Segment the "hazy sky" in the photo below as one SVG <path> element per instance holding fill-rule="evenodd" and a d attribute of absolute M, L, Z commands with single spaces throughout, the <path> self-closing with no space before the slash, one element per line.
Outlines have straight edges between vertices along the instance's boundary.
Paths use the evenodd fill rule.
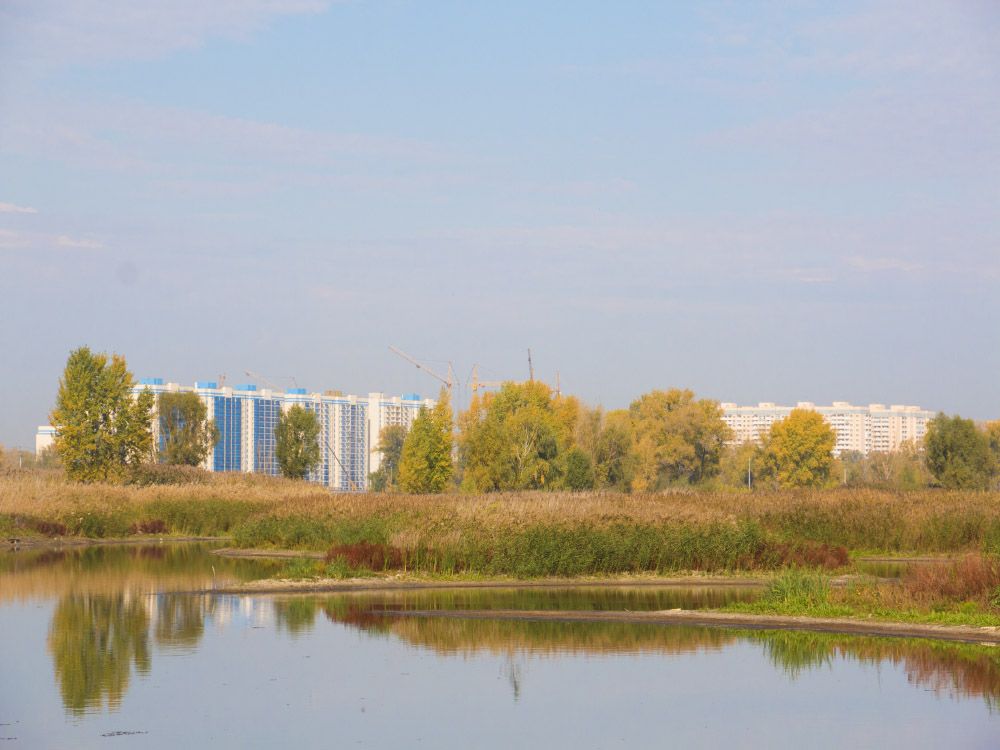
<path fill-rule="evenodd" d="M 319 0 L 4 0 L 0 16 L 0 443 L 30 445 L 36 425 L 45 422 L 67 352 L 80 344 L 124 354 L 136 376 L 244 381 L 247 370 L 314 389 L 436 393 L 436 382 L 387 351 L 390 343 L 428 360 L 452 360 L 462 381 L 477 361 L 484 379 L 524 378 L 531 346 L 537 373 L 590 401 L 620 408 L 644 390 L 677 385 L 720 400 L 912 403 L 981 418 L 1000 416 L 1000 6 L 992 0 L 878 3 L 326 2 Z"/>

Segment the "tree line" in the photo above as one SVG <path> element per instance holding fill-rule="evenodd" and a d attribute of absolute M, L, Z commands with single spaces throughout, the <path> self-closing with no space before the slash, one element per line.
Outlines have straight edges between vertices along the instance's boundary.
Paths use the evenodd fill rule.
<path fill-rule="evenodd" d="M 761 441 L 731 446 L 732 435 L 717 401 L 699 398 L 687 389 L 655 390 L 640 396 L 625 409 L 607 411 L 554 391 L 541 381 L 504 383 L 498 391 L 474 396 L 468 409 L 454 417 L 447 393 L 443 389 L 434 408 L 422 408 L 409 429 L 400 425 L 386 427 L 378 438 L 379 468 L 370 475 L 370 489 L 381 492 L 434 493 L 457 490 L 474 493 L 533 490 L 646 492 L 677 488 L 789 488 L 846 485 L 913 489 L 930 486 L 960 489 L 987 489 L 1000 486 L 1000 420 L 981 427 L 971 420 L 939 414 L 930 423 L 922 445 L 910 443 L 891 453 L 833 455 L 837 434 L 819 413 L 799 408 L 772 425 Z M 55 450 L 68 478 L 79 481 L 121 481 L 148 463 L 184 466 L 200 466 L 214 449 L 220 433 L 197 394 L 134 392 L 135 382 L 122 357 L 91 352 L 84 346 L 70 353 L 50 419 L 56 429 Z M 316 413 L 297 404 L 281 413 L 275 431 L 275 460 L 283 476 L 305 479 L 321 462 L 320 425 Z M 151 426 L 155 409 L 158 429 L 155 446 Z"/>
<path fill-rule="evenodd" d="M 585 405 L 576 397 L 559 395 L 543 382 L 504 383 L 499 391 L 476 396 L 452 426 L 447 407 L 432 417 L 422 412 L 410 433 L 398 425 L 384 429 L 378 448 L 384 461 L 370 484 L 375 491 L 438 492 L 453 489 L 476 493 L 497 491 L 548 490 L 654 491 L 683 488 L 821 488 L 842 485 L 879 487 L 904 490 L 933 486 L 955 489 L 990 489 L 1000 487 L 1000 420 L 979 427 L 972 420 L 938 414 L 929 424 L 923 444 L 908 442 L 894 452 L 847 453 L 835 458 L 836 432 L 818 412 L 796 408 L 785 419 L 775 422 L 759 441 L 735 445 L 719 404 L 685 389 L 654 390 L 635 399 L 627 409 L 609 411 Z M 428 429 L 436 432 L 432 442 L 424 434 Z M 433 460 L 422 446 L 432 446 Z M 455 451 L 448 453 L 454 432 Z M 427 480 L 432 465 L 434 481 Z M 439 404 L 447 403 L 444 391 Z"/>

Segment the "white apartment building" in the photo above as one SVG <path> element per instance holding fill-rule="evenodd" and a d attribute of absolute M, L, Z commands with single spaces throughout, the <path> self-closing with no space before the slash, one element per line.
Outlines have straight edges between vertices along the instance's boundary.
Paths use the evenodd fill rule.
<path fill-rule="evenodd" d="M 55 428 L 48 425 L 40 425 L 37 430 L 35 440 L 35 453 L 37 457 L 44 451 L 53 446 L 55 435 Z"/>
<path fill-rule="evenodd" d="M 133 389 L 134 394 L 148 388 L 155 394 L 170 392 L 194 392 L 206 403 L 208 419 L 214 420 L 219 432 L 219 440 L 201 467 L 212 472 L 234 471 L 264 473 L 274 475 L 279 473 L 275 452 L 275 430 L 280 414 L 297 404 L 316 414 L 320 424 L 320 464 L 308 474 L 307 479 L 339 491 L 361 491 L 368 488 L 368 476 L 381 464 L 381 455 L 376 450 L 382 428 L 388 425 L 411 426 L 421 408 L 433 408 L 435 401 L 412 393 L 394 397 L 378 392 L 369 393 L 366 397 L 342 394 L 338 392 L 308 392 L 303 388 L 290 388 L 283 392 L 257 388 L 253 383 L 220 387 L 217 382 L 199 381 L 192 386 L 166 382 L 161 378 L 144 378 Z M 39 426 L 36 436 L 36 453 L 52 444 L 56 432 L 53 426 Z M 151 426 L 155 445 L 163 447 L 158 415 L 154 413 Z"/>
<path fill-rule="evenodd" d="M 734 433 L 732 444 L 761 440 L 774 422 L 784 419 L 796 408 L 812 410 L 822 415 L 836 432 L 837 440 L 834 452 L 836 456 L 846 451 L 856 451 L 866 455 L 871 452 L 888 452 L 898 450 L 905 441 L 921 442 L 926 432 L 928 422 L 935 417 L 934 412 L 923 410 L 918 406 L 873 404 L 858 406 L 845 402 L 835 402 L 828 406 L 818 406 L 811 402 L 798 402 L 795 407 L 763 402 L 755 406 L 739 406 L 734 403 L 722 403 L 723 419 Z"/>

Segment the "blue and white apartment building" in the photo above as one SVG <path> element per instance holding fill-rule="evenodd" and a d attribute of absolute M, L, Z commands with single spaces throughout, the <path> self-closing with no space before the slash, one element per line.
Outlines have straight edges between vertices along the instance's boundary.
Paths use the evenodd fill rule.
<path fill-rule="evenodd" d="M 361 491 L 368 488 L 368 475 L 379 468 L 382 455 L 376 450 L 382 429 L 390 425 L 410 426 L 422 407 L 432 408 L 435 402 L 415 394 L 391 397 L 381 393 L 369 393 L 367 397 L 341 394 L 337 392 L 311 393 L 302 388 L 290 388 L 283 392 L 259 388 L 253 384 L 221 386 L 216 382 L 198 381 L 192 386 L 167 383 L 161 378 L 144 378 L 132 389 L 136 393 L 148 388 L 155 394 L 167 392 L 194 392 L 206 403 L 209 419 L 214 419 L 219 431 L 219 441 L 202 466 L 212 472 L 254 472 L 275 475 L 279 473 L 275 453 L 275 430 L 280 414 L 297 404 L 317 415 L 320 425 L 321 462 L 306 478 L 337 491 Z M 36 452 L 51 445 L 55 430 L 53 426 L 40 426 L 36 438 Z M 152 425 L 155 442 L 160 442 L 158 417 L 154 414 Z"/>

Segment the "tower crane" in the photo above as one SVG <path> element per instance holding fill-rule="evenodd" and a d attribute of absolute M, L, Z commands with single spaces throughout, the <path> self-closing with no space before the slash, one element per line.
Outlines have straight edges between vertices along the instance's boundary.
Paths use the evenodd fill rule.
<path fill-rule="evenodd" d="M 273 390 L 278 391 L 285 390 L 274 383 L 260 374 L 252 371 L 245 371 L 245 375 L 258 381 Z M 290 380 L 292 384 L 292 387 L 299 387 L 294 376 L 287 376 L 287 378 L 281 378 Z"/>
<path fill-rule="evenodd" d="M 447 377 L 443 377 L 413 357 L 393 346 L 389 346 L 390 351 L 413 364 L 416 368 L 420 369 L 439 381 L 445 386 L 450 397 L 452 394 L 453 387 L 455 380 L 453 366 L 451 362 L 448 363 Z"/>
<path fill-rule="evenodd" d="M 470 387 L 473 398 L 477 396 L 478 392 L 481 388 L 494 387 L 501 387 L 503 383 L 500 381 L 481 381 L 478 377 L 478 364 L 474 364 L 472 370 L 470 378 Z"/>
<path fill-rule="evenodd" d="M 244 374 L 248 377 L 259 381 L 272 390 L 279 391 L 283 390 L 270 381 L 261 374 L 247 370 Z"/>

